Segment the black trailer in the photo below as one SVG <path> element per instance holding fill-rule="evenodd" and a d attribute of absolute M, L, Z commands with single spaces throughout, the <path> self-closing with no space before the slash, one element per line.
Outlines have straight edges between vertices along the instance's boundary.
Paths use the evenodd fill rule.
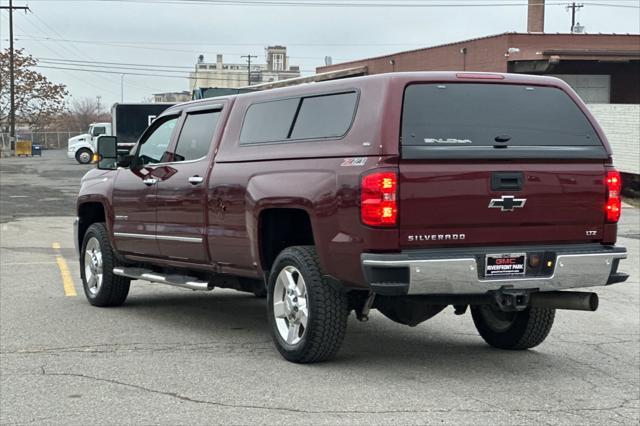
<path fill-rule="evenodd" d="M 172 103 L 142 103 L 138 104 L 126 103 L 117 103 L 113 105 L 111 110 L 113 135 L 117 137 L 119 150 L 130 150 L 135 144 L 146 129 L 155 119 L 159 115 L 165 110 L 176 104 Z"/>

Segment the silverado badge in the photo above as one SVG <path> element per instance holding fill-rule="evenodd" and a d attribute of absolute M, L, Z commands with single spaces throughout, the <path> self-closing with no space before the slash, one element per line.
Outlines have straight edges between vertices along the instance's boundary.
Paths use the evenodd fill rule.
<path fill-rule="evenodd" d="M 503 195 L 501 198 L 491 199 L 488 208 L 500 208 L 502 212 L 513 211 L 517 208 L 521 208 L 525 206 L 526 200 L 525 198 L 516 198 L 513 196 L 507 196 Z"/>

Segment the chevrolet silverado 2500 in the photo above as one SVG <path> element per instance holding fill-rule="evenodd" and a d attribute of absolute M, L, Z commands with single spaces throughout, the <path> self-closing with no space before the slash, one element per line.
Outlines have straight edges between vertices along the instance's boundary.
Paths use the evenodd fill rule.
<path fill-rule="evenodd" d="M 170 107 L 155 120 L 128 155 L 118 155 L 116 137 L 100 137 L 98 167 L 84 176 L 77 202 L 76 239 L 85 294 L 93 306 L 113 306 L 125 303 L 131 280 L 145 280 L 197 290 L 232 288 L 267 297 L 267 314 L 275 346 L 287 360 L 304 363 L 326 360 L 336 355 L 344 336 L 350 311 L 363 321 L 374 308 L 394 321 L 414 327 L 452 305 L 457 315 L 470 310 L 477 330 L 488 344 L 503 349 L 526 349 L 538 345 L 548 336 L 557 309 L 596 310 L 598 295 L 573 289 L 610 285 L 628 279 L 618 268 L 627 251 L 616 245 L 616 229 L 621 210 L 620 182 L 605 135 L 574 91 L 559 79 L 519 75 L 451 72 L 445 73 L 400 73 L 363 77 L 190 102 Z"/>

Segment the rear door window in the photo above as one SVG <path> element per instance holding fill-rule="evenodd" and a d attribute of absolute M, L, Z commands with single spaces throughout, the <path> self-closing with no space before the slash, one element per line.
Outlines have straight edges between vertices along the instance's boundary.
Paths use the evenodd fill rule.
<path fill-rule="evenodd" d="M 178 140 L 174 155 L 174 161 L 188 161 L 195 160 L 206 157 L 212 144 L 213 135 L 215 131 L 218 121 L 220 115 L 220 111 L 205 111 L 207 112 L 189 113 L 187 114 L 181 131 Z"/>
<path fill-rule="evenodd" d="M 567 157 L 606 158 L 606 153 L 593 127 L 580 109 L 567 94 L 558 88 L 519 85 L 454 83 L 450 84 L 416 84 L 406 87 L 403 109 L 401 143 L 404 158 L 446 158 Z"/>

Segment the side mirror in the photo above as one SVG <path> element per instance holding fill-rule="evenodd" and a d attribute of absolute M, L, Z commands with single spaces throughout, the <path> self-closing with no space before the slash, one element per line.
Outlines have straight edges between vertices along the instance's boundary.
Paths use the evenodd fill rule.
<path fill-rule="evenodd" d="M 97 169 L 112 170 L 117 168 L 118 157 L 117 148 L 117 137 L 113 136 L 107 136 L 103 135 L 97 138 L 97 155 L 98 153 Z"/>

